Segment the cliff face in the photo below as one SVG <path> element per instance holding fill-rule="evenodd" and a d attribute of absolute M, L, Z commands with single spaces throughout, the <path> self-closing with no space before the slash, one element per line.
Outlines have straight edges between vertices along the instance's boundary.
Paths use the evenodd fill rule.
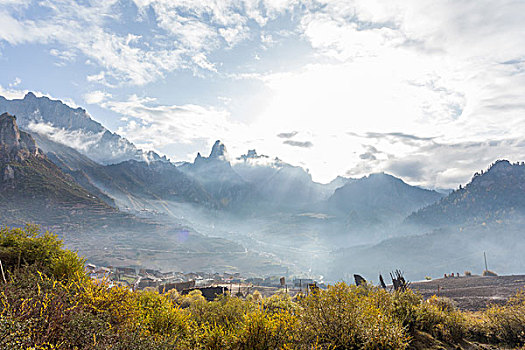
<path fill-rule="evenodd" d="M 20 133 L 16 124 L 16 117 L 12 116 L 7 113 L 3 113 L 5 114 L 0 115 L 0 144 L 6 145 L 10 149 L 15 148 L 19 148 L 20 144 Z"/>
<path fill-rule="evenodd" d="M 60 223 L 70 217 L 76 217 L 78 222 L 82 222 L 88 219 L 103 217 L 114 212 L 112 208 L 81 186 L 70 176 L 64 173 L 41 152 L 32 136 L 25 132 L 19 130 L 16 117 L 6 113 L 0 115 L 0 225 L 16 225 L 31 222 L 43 224 Z"/>
<path fill-rule="evenodd" d="M 30 134 L 19 130 L 16 121 L 16 117 L 6 113 L 0 115 L 0 158 L 4 161 L 11 161 L 16 160 L 20 161 L 25 159 L 29 156 L 40 156 L 41 153 L 37 146 L 35 141 Z"/>

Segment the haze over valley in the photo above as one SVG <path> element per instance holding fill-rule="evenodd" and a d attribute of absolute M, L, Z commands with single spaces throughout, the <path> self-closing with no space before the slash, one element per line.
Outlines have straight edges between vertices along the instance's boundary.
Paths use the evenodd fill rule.
<path fill-rule="evenodd" d="M 65 0 L 0 0 L 0 226 L 22 226 L 32 222 L 58 234 L 67 246 L 97 265 L 155 269 L 165 271 L 239 273 L 247 277 L 282 276 L 328 282 L 351 281 L 356 273 L 371 281 L 399 268 L 411 281 L 466 271 L 480 273 L 488 266 L 500 274 L 523 273 L 525 194 L 525 34 L 525 1 L 482 1 L 290 0 L 190 1 L 136 0 L 83 1 Z"/>
<path fill-rule="evenodd" d="M 281 275 L 311 277 L 325 281 L 350 280 L 357 271 L 373 280 L 378 273 L 402 268 L 410 278 L 421 279 L 426 275 L 440 275 L 443 271 L 478 270 L 483 252 L 489 252 L 491 265 L 501 273 L 517 273 L 524 262 L 518 253 L 522 249 L 521 230 L 524 201 L 525 165 L 499 160 L 474 175 L 469 183 L 453 190 L 440 192 L 410 185 L 399 178 L 386 173 L 374 173 L 358 178 L 339 176 L 327 184 L 315 182 L 307 170 L 250 150 L 237 157 L 228 153 L 226 145 L 217 139 L 208 153 L 205 149 L 191 162 L 177 162 L 151 151 L 147 152 L 93 120 L 84 109 L 70 107 L 60 101 L 27 93 L 23 99 L 0 99 L 2 198 L 1 224 L 19 226 L 31 221 L 60 234 L 67 246 L 96 264 L 145 267 L 166 270 L 219 272 L 234 271 L 249 276 Z M 65 142 L 56 134 L 71 135 L 90 140 L 84 143 Z"/>

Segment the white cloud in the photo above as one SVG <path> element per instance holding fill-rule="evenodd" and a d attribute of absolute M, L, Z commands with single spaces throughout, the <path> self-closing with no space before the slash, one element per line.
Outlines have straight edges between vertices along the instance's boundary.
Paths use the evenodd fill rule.
<path fill-rule="evenodd" d="M 314 178 L 325 181 L 341 171 L 341 162 L 354 174 L 400 168 L 412 158 L 429 159 L 417 176 L 411 177 L 410 181 L 435 186 L 446 186 L 485 166 L 484 162 L 495 158 L 516 157 L 524 144 L 503 142 L 491 147 L 487 140 L 517 140 L 525 132 L 524 105 L 519 96 L 525 95 L 525 48 L 524 23 L 520 18 L 525 11 L 525 3 L 473 1 L 455 2 L 428 1 L 330 1 L 310 6 L 300 21 L 300 29 L 317 54 L 308 65 L 284 73 L 248 74 L 243 77 L 261 80 L 269 90 L 265 108 L 260 111 L 257 125 L 262 128 L 278 124 L 280 128 L 312 133 L 311 141 L 314 146 L 310 150 L 293 155 L 281 149 L 275 151 L 291 159 L 299 159 L 312 168 Z M 420 144 L 392 143 L 384 146 L 390 155 L 363 160 L 358 157 L 364 153 L 359 140 L 340 137 L 345 132 L 399 132 L 434 137 L 440 147 L 425 148 Z M 455 171 L 448 169 L 455 156 L 459 160 Z M 469 150 L 473 150 L 473 161 L 466 161 Z M 332 157 L 333 153 L 345 156 Z"/>
<path fill-rule="evenodd" d="M 210 63 L 207 59 L 205 55 L 202 53 L 200 53 L 193 56 L 193 61 L 198 66 L 206 70 L 212 71 L 216 72 L 217 70 L 214 64 Z"/>
<path fill-rule="evenodd" d="M 184 105 L 160 105 L 155 98 L 131 96 L 125 101 L 112 100 L 107 94 L 96 93 L 94 94 L 100 106 L 124 116 L 124 125 L 118 128 L 117 133 L 123 136 L 144 148 L 156 150 L 178 160 L 182 159 L 189 160 L 195 155 L 191 152 L 182 151 L 176 146 L 181 146 L 185 149 L 193 144 L 200 144 L 204 141 L 207 145 L 211 145 L 217 139 L 223 140 L 234 148 L 237 144 L 236 139 L 242 144 L 243 140 L 239 140 L 238 136 L 243 134 L 242 130 L 247 127 L 230 120 L 230 114 L 226 111 L 215 108 L 188 104 Z"/>
<path fill-rule="evenodd" d="M 18 77 L 17 76 L 13 82 L 9 84 L 9 87 L 12 88 L 17 87 L 22 82 L 20 78 Z"/>
<path fill-rule="evenodd" d="M 46 136 L 53 141 L 67 145 L 75 149 L 85 152 L 92 146 L 98 143 L 102 137 L 104 132 L 98 133 L 85 133 L 79 130 L 72 131 L 68 131 L 62 128 L 58 128 L 48 123 L 40 123 L 30 122 L 28 126 L 29 131 L 38 133 Z"/>
<path fill-rule="evenodd" d="M 26 43 L 53 44 L 49 53 L 59 59 L 57 65 L 64 66 L 71 62 L 81 53 L 101 69 L 99 73 L 88 76 L 88 81 L 113 86 L 123 83 L 134 85 L 143 85 L 162 78 L 168 73 L 180 69 L 194 68 L 215 71 L 215 64 L 209 62 L 209 54 L 220 48 L 232 47 L 249 38 L 251 29 L 249 22 L 253 20 L 263 26 L 268 20 L 286 11 L 293 1 L 251 1 L 180 0 L 176 1 L 154 0 L 134 0 L 142 19 L 129 15 L 130 7 L 127 3 L 114 0 L 83 3 L 71 0 L 26 1 L 21 8 L 16 2 L 3 0 L 0 4 L 0 40 L 15 45 Z M 133 32 L 138 29 L 137 20 L 150 27 L 146 37 Z M 155 22 L 144 21 L 144 13 L 151 8 Z M 121 33 L 113 27 L 126 24 L 130 32 Z M 26 17 L 25 11 L 29 8 L 33 12 Z"/>
<path fill-rule="evenodd" d="M 111 97 L 113 96 L 109 93 L 102 91 L 97 91 L 99 90 L 95 91 L 94 91 L 84 94 L 83 99 L 89 104 L 99 104 Z"/>
<path fill-rule="evenodd" d="M 28 91 L 26 90 L 21 90 L 10 87 L 9 88 L 5 88 L 0 85 L 0 96 L 2 96 L 8 99 L 19 99 L 23 98 Z"/>
<path fill-rule="evenodd" d="M 219 28 L 219 33 L 224 40 L 225 40 L 229 47 L 232 47 L 245 40 L 249 37 L 249 32 L 246 26 L 238 25 L 236 27 L 228 28 Z"/>
<path fill-rule="evenodd" d="M 411 184 L 425 186 L 433 188 L 454 188 L 461 184 L 467 183 L 475 172 L 486 168 L 497 159 L 508 159 L 513 162 L 521 160 L 524 144 L 521 138 L 504 138 L 491 140 L 473 141 L 459 141 L 452 143 L 440 141 L 440 137 L 423 137 L 416 135 L 400 133 L 371 133 L 360 135 L 350 133 L 349 137 L 353 140 L 361 143 L 362 151 L 367 153 L 360 154 L 360 160 L 355 162 L 347 171 L 346 175 L 354 177 L 360 177 L 370 173 L 384 171 L 400 177 Z"/>
<path fill-rule="evenodd" d="M 76 54 L 72 51 L 63 51 L 56 49 L 52 49 L 48 51 L 51 55 L 57 57 L 59 61 L 55 64 L 58 66 L 64 66 L 69 63 L 74 61 L 76 57 Z"/>

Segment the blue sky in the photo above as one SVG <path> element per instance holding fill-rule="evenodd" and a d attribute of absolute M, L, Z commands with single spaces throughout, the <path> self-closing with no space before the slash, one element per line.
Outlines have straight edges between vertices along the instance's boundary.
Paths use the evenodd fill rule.
<path fill-rule="evenodd" d="M 259 152 L 309 169 L 315 180 L 326 182 L 338 175 L 359 176 L 382 170 L 404 178 L 407 182 L 432 187 L 455 187 L 496 159 L 524 160 L 525 140 L 525 1 L 473 1 L 287 0 L 146 0 L 96 1 L 42 0 L 36 1 L 0 0 L 0 94 L 10 98 L 21 97 L 28 89 L 87 109 L 94 119 L 146 149 L 153 149 L 175 160 L 191 160 L 198 151 L 206 153 L 217 138 L 225 142 L 233 159 L 254 147 Z"/>

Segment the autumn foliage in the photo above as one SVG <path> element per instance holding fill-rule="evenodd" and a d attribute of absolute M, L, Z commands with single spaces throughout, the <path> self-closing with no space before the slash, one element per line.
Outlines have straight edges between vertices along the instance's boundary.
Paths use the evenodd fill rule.
<path fill-rule="evenodd" d="M 356 287 L 340 283 L 306 296 L 300 295 L 293 298 L 286 294 L 278 294 L 265 299 L 256 293 L 243 299 L 226 295 L 208 303 L 197 290 L 183 297 L 175 292 L 162 295 L 150 291 L 133 292 L 125 288 L 94 283 L 83 275 L 83 261 L 74 253 L 64 249 L 57 237 L 49 233 L 41 233 L 33 225 L 22 229 L 0 229 L 0 257 L 6 271 L 6 282 L 0 281 L 0 349 L 403 349 L 417 346 L 417 339 L 422 334 L 426 334 L 438 343 L 459 344 L 466 341 L 475 341 L 516 346 L 524 345 L 525 299 L 521 293 L 505 306 L 491 308 L 480 314 L 468 314 L 458 311 L 451 301 L 434 297 L 426 301 L 411 291 L 392 293 L 372 286 Z"/>

